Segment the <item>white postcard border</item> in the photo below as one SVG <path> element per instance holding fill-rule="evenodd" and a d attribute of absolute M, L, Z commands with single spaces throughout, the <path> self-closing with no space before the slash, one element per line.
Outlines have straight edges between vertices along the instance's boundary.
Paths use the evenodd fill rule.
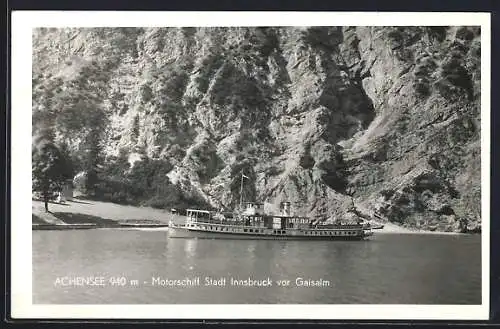
<path fill-rule="evenodd" d="M 11 57 L 12 61 L 11 124 L 11 317 L 16 318 L 84 318 L 201 319 L 331 319 L 438 320 L 474 320 L 488 319 L 489 315 L 490 201 L 490 84 L 491 29 L 489 13 L 445 13 L 439 12 L 419 13 L 377 12 L 158 12 L 38 11 L 13 11 L 11 18 Z M 31 197 L 31 122 L 32 28 L 41 27 L 160 26 L 334 26 L 391 26 L 432 25 L 436 26 L 455 25 L 481 25 L 481 100 L 482 110 L 481 114 L 482 240 L 482 305 L 290 305 L 286 304 L 270 305 L 49 305 L 32 304 L 32 235 L 30 209 Z"/>

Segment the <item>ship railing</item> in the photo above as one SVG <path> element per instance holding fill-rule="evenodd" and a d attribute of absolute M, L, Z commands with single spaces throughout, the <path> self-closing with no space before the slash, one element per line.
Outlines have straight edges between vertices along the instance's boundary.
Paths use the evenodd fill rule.
<path fill-rule="evenodd" d="M 234 225 L 245 226 L 245 221 L 232 220 L 224 219 L 226 220 L 214 219 L 201 219 L 199 218 L 196 222 L 196 223 L 201 224 L 211 224 L 230 225 Z"/>

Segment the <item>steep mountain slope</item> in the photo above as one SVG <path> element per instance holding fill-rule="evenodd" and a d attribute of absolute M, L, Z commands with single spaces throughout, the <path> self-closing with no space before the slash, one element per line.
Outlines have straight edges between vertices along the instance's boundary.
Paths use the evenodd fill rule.
<path fill-rule="evenodd" d="M 189 197 L 217 207 L 233 207 L 238 203 L 241 170 L 250 178 L 245 182 L 244 198 L 276 203 L 285 200 L 291 201 L 296 212 L 333 220 L 348 220 L 352 194 L 359 210 L 405 226 L 442 230 L 462 230 L 480 225 L 480 29 L 471 27 L 299 27 L 293 28 L 264 27 L 260 28 L 138 28 L 38 29 L 33 32 L 33 112 L 36 131 L 47 126 L 55 127 L 56 139 L 68 141 L 73 153 L 81 152 L 81 144 L 91 136 L 98 136 L 105 157 L 127 154 L 130 160 L 143 158 L 166 159 L 173 165 L 167 179 Z"/>

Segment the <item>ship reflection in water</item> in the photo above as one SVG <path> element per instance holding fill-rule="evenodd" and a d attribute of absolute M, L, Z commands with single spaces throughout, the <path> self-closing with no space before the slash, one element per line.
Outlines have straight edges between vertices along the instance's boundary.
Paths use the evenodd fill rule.
<path fill-rule="evenodd" d="M 481 304 L 481 268 L 480 255 L 481 243 L 479 235 L 420 235 L 376 234 L 368 240 L 351 241 L 241 240 L 211 239 L 171 239 L 166 231 L 116 230 L 33 231 L 33 303 L 112 304 L 186 304 L 195 303 L 212 304 L 275 303 L 342 304 Z M 101 282 L 98 287 L 84 282 Z"/>

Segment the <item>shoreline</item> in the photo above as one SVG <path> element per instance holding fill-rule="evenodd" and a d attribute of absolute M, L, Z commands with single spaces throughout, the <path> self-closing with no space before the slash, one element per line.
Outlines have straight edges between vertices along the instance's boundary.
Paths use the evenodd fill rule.
<path fill-rule="evenodd" d="M 32 230 L 57 230 L 80 229 L 97 229 L 101 228 L 114 229 L 166 229 L 170 220 L 177 222 L 181 219 L 179 215 L 174 215 L 166 210 L 147 207 L 138 207 L 127 205 L 121 205 L 107 202 L 79 199 L 74 199 L 63 204 L 53 203 L 49 204 L 49 213 L 45 212 L 43 202 L 32 200 Z M 372 230 L 374 234 L 409 234 L 432 235 L 459 235 L 480 234 L 480 232 L 469 232 L 463 233 L 457 232 L 429 231 L 418 229 L 411 229 L 399 226 L 392 223 L 372 221 L 371 223 L 384 225 L 383 229 L 376 229 Z"/>
<path fill-rule="evenodd" d="M 374 230 L 374 234 L 409 234 L 432 235 L 468 235 L 474 233 L 447 232 L 443 231 L 430 231 L 418 229 L 412 229 L 401 227 L 391 223 L 384 223 L 384 229 Z"/>

